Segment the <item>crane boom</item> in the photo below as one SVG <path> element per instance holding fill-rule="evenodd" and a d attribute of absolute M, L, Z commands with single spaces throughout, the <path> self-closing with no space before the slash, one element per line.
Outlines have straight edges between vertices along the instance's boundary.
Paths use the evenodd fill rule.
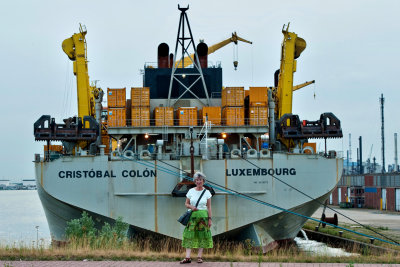
<path fill-rule="evenodd" d="M 293 32 L 289 32 L 289 23 L 285 30 L 285 24 L 282 30 L 284 37 L 282 45 L 281 56 L 281 63 L 280 67 L 279 74 L 278 84 L 276 92 L 275 97 L 277 103 L 276 108 L 276 113 L 278 114 L 278 118 L 280 118 L 285 114 L 292 113 L 292 101 L 294 88 L 293 85 L 293 75 L 296 70 L 297 66 L 297 62 L 296 60 L 304 50 L 306 47 L 306 41 Z"/>
<path fill-rule="evenodd" d="M 295 91 L 302 88 L 314 83 L 315 83 L 315 80 L 311 80 L 313 81 L 307 81 L 301 84 L 299 84 L 295 86 L 293 86 L 293 91 Z"/>
<path fill-rule="evenodd" d="M 236 32 L 234 32 L 231 37 L 218 43 L 208 47 L 208 55 L 213 53 L 219 49 L 231 43 L 232 42 L 236 45 L 238 44 L 238 40 L 239 41 L 247 43 L 252 44 L 252 42 L 244 39 L 238 36 Z M 184 67 L 187 67 L 193 64 L 194 56 L 194 54 L 190 54 L 192 55 L 185 57 L 183 61 L 184 63 Z M 177 68 L 182 68 L 182 60 L 175 62 Z"/>
<path fill-rule="evenodd" d="M 62 44 L 62 48 L 69 58 L 73 63 L 73 72 L 76 77 L 77 81 L 77 89 L 78 111 L 78 115 L 81 119 L 85 116 L 91 116 L 95 117 L 93 88 L 89 85 L 89 77 L 88 72 L 86 42 L 85 36 L 87 32 L 86 28 L 80 25 L 80 32 L 72 35 L 72 37 L 64 40 Z"/>

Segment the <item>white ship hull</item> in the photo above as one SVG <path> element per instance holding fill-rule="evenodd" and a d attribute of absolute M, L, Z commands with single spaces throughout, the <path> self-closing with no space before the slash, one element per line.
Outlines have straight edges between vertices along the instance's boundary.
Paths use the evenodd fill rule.
<path fill-rule="evenodd" d="M 179 175 L 175 173 L 182 165 L 180 160 L 169 160 L 167 163 L 177 168 L 177 170 L 159 161 L 150 160 L 146 161 L 114 160 L 110 161 L 107 156 L 82 156 L 78 157 L 64 157 L 48 162 L 36 162 L 35 167 L 38 190 L 47 218 L 53 239 L 63 241 L 66 222 L 72 219 L 80 217 L 83 210 L 87 211 L 101 221 L 113 220 L 120 216 L 136 230 L 148 231 L 179 239 L 181 239 L 183 228 L 176 220 L 185 210 L 183 198 L 171 197 L 171 192 L 180 179 Z M 253 165 L 242 159 L 200 160 L 200 170 L 207 175 L 208 180 L 260 200 L 310 217 L 321 203 L 326 200 L 341 177 L 342 169 L 342 159 L 326 158 L 318 155 L 275 153 L 270 158 L 248 159 Z M 251 238 L 258 245 L 264 247 L 274 241 L 289 240 L 294 238 L 307 219 L 303 217 L 297 216 L 214 188 L 217 194 L 212 198 L 213 220 L 212 232 L 214 236 L 234 236 L 239 239 Z M 277 180 L 274 175 L 286 183 L 318 200 L 319 204 Z M 166 173 L 164 167 L 174 173 Z"/>

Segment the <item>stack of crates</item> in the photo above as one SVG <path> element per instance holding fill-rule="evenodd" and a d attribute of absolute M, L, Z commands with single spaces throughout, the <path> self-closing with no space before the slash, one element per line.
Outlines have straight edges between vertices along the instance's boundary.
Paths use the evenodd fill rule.
<path fill-rule="evenodd" d="M 213 107 L 204 107 L 201 109 L 201 113 L 202 123 L 204 124 L 206 121 L 207 120 L 213 124 L 211 125 L 221 125 L 221 107 L 215 106 Z"/>
<path fill-rule="evenodd" d="M 134 126 L 150 126 L 150 92 L 149 87 L 132 87 L 131 90 L 131 125 Z"/>
<path fill-rule="evenodd" d="M 268 95 L 267 97 L 268 88 L 266 87 L 250 87 L 249 90 L 249 107 L 247 116 L 249 120 L 249 125 L 260 126 L 264 126 L 268 124 Z"/>
<path fill-rule="evenodd" d="M 173 126 L 174 124 L 174 117 L 173 115 L 174 111 L 172 107 L 155 107 L 154 112 L 155 122 L 155 126 Z"/>
<path fill-rule="evenodd" d="M 240 126 L 244 125 L 244 87 L 226 87 L 222 89 L 222 94 L 221 98 L 222 104 L 222 121 L 224 125 L 231 126 Z"/>
<path fill-rule="evenodd" d="M 177 109 L 177 113 L 178 125 L 181 126 L 197 126 L 197 107 L 180 107 Z"/>
<path fill-rule="evenodd" d="M 108 127 L 122 127 L 126 126 L 126 88 L 119 88 L 115 89 L 107 88 L 107 94 L 108 116 Z"/>

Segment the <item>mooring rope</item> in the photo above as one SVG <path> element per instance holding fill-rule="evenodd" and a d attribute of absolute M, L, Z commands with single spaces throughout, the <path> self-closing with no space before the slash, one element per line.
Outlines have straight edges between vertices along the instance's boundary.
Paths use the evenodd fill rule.
<path fill-rule="evenodd" d="M 396 244 L 400 244 L 397 241 L 385 235 L 378 232 L 373 229 L 362 224 L 353 219 L 338 211 L 328 206 L 325 206 L 329 209 L 333 211 L 359 225 L 383 237 L 396 243 Z M 298 189 L 285 182 L 277 177 L 273 175 L 269 175 L 274 178 L 280 182 L 291 188 L 307 197 L 321 205 L 325 205 L 325 204 L 318 200 L 305 193 Z M 243 158 L 241 158 L 257 168 L 261 169 L 260 167 L 246 159 Z"/>
<path fill-rule="evenodd" d="M 396 242 L 393 242 L 369 235 L 352 230 L 329 223 L 291 211 L 270 203 L 252 197 L 229 188 L 228 188 L 207 180 L 206 185 L 232 195 L 235 195 L 254 202 L 271 207 L 282 211 L 288 213 L 301 217 L 320 223 L 323 223 L 330 226 L 359 235 L 378 240 L 382 242 L 392 244 L 398 246 L 400 245 Z M 132 158 L 128 158 L 121 155 L 120 157 L 127 160 L 132 161 L 151 168 L 155 169 L 156 171 L 159 169 L 164 172 L 178 176 L 190 181 L 193 181 L 193 178 L 190 177 L 161 166 L 149 163 L 148 161 L 137 160 Z M 174 166 L 173 167 L 181 171 L 186 173 L 186 172 Z M 163 163 L 168 165 L 170 165 L 160 160 L 157 160 Z"/>

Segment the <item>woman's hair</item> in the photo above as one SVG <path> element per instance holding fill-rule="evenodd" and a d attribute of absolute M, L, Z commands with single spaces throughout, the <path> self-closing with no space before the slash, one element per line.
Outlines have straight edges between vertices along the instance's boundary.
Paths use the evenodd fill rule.
<path fill-rule="evenodd" d="M 204 180 L 205 183 L 206 177 L 202 172 L 196 172 L 193 177 L 193 180 L 198 179 L 200 178 Z"/>

